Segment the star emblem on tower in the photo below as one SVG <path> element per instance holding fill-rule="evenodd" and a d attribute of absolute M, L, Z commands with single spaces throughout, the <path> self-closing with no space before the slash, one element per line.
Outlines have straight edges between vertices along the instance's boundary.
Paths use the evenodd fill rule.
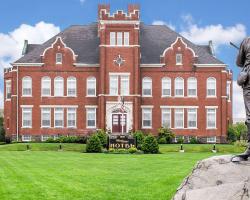
<path fill-rule="evenodd" d="M 116 59 L 112 60 L 116 63 L 115 64 L 119 66 L 119 67 L 124 64 L 125 60 L 122 58 L 120 54 L 119 54 Z"/>

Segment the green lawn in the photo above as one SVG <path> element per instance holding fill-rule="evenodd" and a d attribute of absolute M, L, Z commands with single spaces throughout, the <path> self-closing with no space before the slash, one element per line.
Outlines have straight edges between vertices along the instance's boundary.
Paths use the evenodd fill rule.
<path fill-rule="evenodd" d="M 98 200 L 123 200 L 128 199 L 135 200 L 139 199 L 146 200 L 170 200 L 177 188 L 185 177 L 189 174 L 197 161 L 215 155 L 210 151 L 213 145 L 184 145 L 185 153 L 171 152 L 172 151 L 178 151 L 180 145 L 161 145 L 160 150 L 162 154 L 153 155 L 107 154 L 92 154 L 82 153 L 85 149 L 85 145 L 79 144 L 62 144 L 64 151 L 58 151 L 58 144 L 34 143 L 30 143 L 30 151 L 26 151 L 26 144 L 22 144 L 0 145 L 0 200 L 7 200 L 73 200 L 77 199 L 86 200 L 91 199 Z M 220 153 L 230 152 L 234 153 L 243 149 L 230 145 L 216 145 Z M 199 153 L 193 153 L 191 152 L 202 151 Z"/>

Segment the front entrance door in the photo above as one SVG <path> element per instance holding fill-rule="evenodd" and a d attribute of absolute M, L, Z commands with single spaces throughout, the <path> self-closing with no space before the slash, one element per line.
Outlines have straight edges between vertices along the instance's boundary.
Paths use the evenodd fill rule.
<path fill-rule="evenodd" d="M 123 129 L 123 133 L 126 133 L 127 129 L 126 131 L 127 120 L 127 116 L 126 114 L 116 113 L 117 114 L 112 114 L 112 132 L 115 133 L 122 133 L 122 127 Z"/>

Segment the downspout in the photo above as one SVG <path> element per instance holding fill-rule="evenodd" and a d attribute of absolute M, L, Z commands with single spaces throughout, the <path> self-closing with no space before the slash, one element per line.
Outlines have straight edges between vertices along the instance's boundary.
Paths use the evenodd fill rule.
<path fill-rule="evenodd" d="M 17 131 L 16 135 L 17 137 L 17 141 L 19 141 L 19 114 L 18 116 L 19 112 L 18 114 L 19 102 L 19 96 L 18 98 L 19 90 L 18 84 L 19 80 L 18 71 L 19 67 L 17 65 L 17 109 L 16 107 L 17 111 L 17 124 L 16 122 L 17 126 Z"/>

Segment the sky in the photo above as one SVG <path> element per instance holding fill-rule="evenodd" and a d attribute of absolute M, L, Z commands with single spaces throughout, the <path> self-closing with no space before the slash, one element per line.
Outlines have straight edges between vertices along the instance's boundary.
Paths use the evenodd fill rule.
<path fill-rule="evenodd" d="M 237 54 L 237 50 L 229 45 L 230 40 L 239 46 L 243 38 L 250 35 L 250 19 L 249 15 L 250 1 L 246 0 L 237 1 L 231 0 L 137 0 L 65 0 L 45 0 L 41 1 L 31 0 L 2 0 L 0 6 L 0 103 L 0 108 L 3 108 L 3 67 L 9 67 L 11 63 L 20 57 L 23 45 L 23 41 L 26 39 L 31 43 L 42 43 L 70 25 L 83 24 L 88 24 L 97 21 L 97 8 L 99 3 L 107 3 L 111 5 L 111 12 L 118 10 L 127 10 L 128 3 L 135 3 L 140 5 L 141 12 L 140 13 L 141 21 L 147 24 L 164 24 L 178 32 L 191 41 L 197 44 L 208 44 L 209 39 L 213 41 L 216 57 L 228 65 L 228 68 L 232 70 L 234 79 L 233 84 L 233 118 L 244 118 L 245 114 L 242 95 L 242 89 L 236 84 L 235 80 L 239 71 L 238 67 L 235 64 L 235 59 Z"/>

